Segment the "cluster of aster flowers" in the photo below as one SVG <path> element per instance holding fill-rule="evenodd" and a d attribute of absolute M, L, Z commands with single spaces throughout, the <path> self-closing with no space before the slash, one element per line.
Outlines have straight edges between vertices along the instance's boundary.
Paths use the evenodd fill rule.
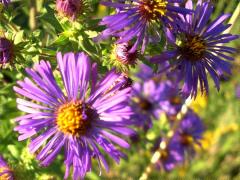
<path fill-rule="evenodd" d="M 223 44 L 238 38 L 238 36 L 225 33 L 223 32 L 232 25 L 223 23 L 232 15 L 228 14 L 219 15 L 219 17 L 209 23 L 210 18 L 213 10 L 213 5 L 209 2 L 203 2 L 199 0 L 195 9 L 191 0 L 187 0 L 185 8 L 178 5 L 175 5 L 181 1 L 157 0 L 136 0 L 138 1 L 110 2 L 101 2 L 104 5 L 117 8 L 116 13 L 112 15 L 103 18 L 100 24 L 107 27 L 97 39 L 104 39 L 107 37 L 118 37 L 117 43 L 132 41 L 134 44 L 129 52 L 134 52 L 141 44 L 143 53 L 147 45 L 156 39 L 153 33 L 160 36 L 161 32 L 157 27 L 160 24 L 162 31 L 164 31 L 168 41 L 168 46 L 172 46 L 171 50 L 163 52 L 159 55 L 154 56 L 149 60 L 153 63 L 161 64 L 165 61 L 170 62 L 168 68 L 180 69 L 183 83 L 181 90 L 182 94 L 186 97 L 191 96 L 196 97 L 199 86 L 202 93 L 209 91 L 207 76 L 207 72 L 210 74 L 218 90 L 220 85 L 219 80 L 222 75 L 231 73 L 229 60 L 230 62 L 234 59 L 225 53 L 235 53 L 235 48 L 228 47 Z"/>
<path fill-rule="evenodd" d="M 178 165 L 184 164 L 185 161 L 194 156 L 197 147 L 201 147 L 201 141 L 203 137 L 204 129 L 205 129 L 202 121 L 197 114 L 196 114 L 191 110 L 190 109 L 180 122 L 178 127 L 175 131 L 171 139 L 161 138 L 159 138 L 154 149 L 156 151 L 158 147 L 158 151 L 160 155 L 160 159 L 156 162 L 156 166 L 167 171 L 171 171 L 172 170 Z"/>
<path fill-rule="evenodd" d="M 173 131 L 173 136 L 169 139 L 167 139 L 167 136 L 158 138 L 154 150 L 160 151 L 161 157 L 157 162 L 156 165 L 164 170 L 169 171 L 176 167 L 179 164 L 183 163 L 187 156 L 193 156 L 195 151 L 195 146 L 201 146 L 201 139 L 205 129 L 202 121 L 200 118 L 193 110 L 189 109 L 180 120 L 176 118 L 180 112 L 181 114 L 181 109 L 184 103 L 184 100 L 178 91 L 176 80 L 176 75 L 168 73 L 168 77 L 171 74 L 172 78 L 167 80 L 161 76 L 157 78 L 153 76 L 153 72 L 150 68 L 143 64 L 140 71 L 137 76 L 139 77 L 140 81 L 133 84 L 132 94 L 132 98 L 130 102 L 130 106 L 132 107 L 134 113 L 131 118 L 134 124 L 142 128 L 146 131 L 150 129 L 153 125 L 152 121 L 157 120 L 161 121 L 162 115 L 166 116 L 169 124 L 170 124 L 170 130 L 168 131 Z M 142 74 L 146 74 L 146 76 L 142 76 Z M 160 145 L 160 149 L 158 149 Z"/>
<path fill-rule="evenodd" d="M 230 62 L 234 59 L 230 56 L 236 50 L 224 44 L 238 38 L 238 36 L 223 32 L 231 25 L 223 23 L 231 16 L 226 13 L 211 21 L 210 17 L 213 10 L 213 5 L 207 1 L 203 2 L 199 0 L 196 6 L 189 0 L 185 4 L 180 0 L 148 0 L 102 1 L 101 4 L 114 9 L 114 14 L 104 17 L 98 24 L 106 28 L 93 39 L 97 43 L 111 37 L 116 40 L 109 57 L 109 64 L 117 68 L 111 69 L 103 75 L 99 73 L 97 64 L 92 61 L 86 52 L 75 53 L 71 52 L 65 53 L 58 52 L 56 56 L 56 67 L 52 67 L 50 61 L 40 60 L 31 68 L 25 68 L 27 77 L 17 82 L 13 89 L 17 95 L 17 108 L 26 114 L 16 118 L 17 126 L 13 129 L 20 134 L 17 140 L 21 141 L 29 139 L 29 150 L 36 158 L 41 166 L 49 166 L 64 150 L 65 180 L 69 177 L 72 169 L 72 179 L 82 179 L 92 168 L 92 160 L 97 160 L 100 170 L 102 166 L 108 171 L 109 167 L 105 155 L 109 156 L 119 164 L 120 159 L 127 157 L 120 148 L 129 149 L 130 145 L 126 139 L 137 134 L 134 128 L 143 128 L 145 132 L 152 128 L 154 121 L 161 121 L 161 116 L 165 115 L 170 125 L 171 137 L 160 137 L 157 142 L 157 149 L 161 155 L 156 164 L 167 171 L 171 170 L 195 153 L 195 145 L 200 146 L 203 133 L 205 128 L 201 119 L 193 110 L 189 109 L 179 121 L 178 116 L 187 97 L 197 97 L 199 87 L 202 94 L 209 92 L 207 73 L 210 75 L 218 90 L 220 85 L 219 80 L 221 76 L 231 73 Z M 84 14 L 84 10 L 87 2 L 83 0 L 57 0 L 55 8 L 60 17 L 66 17 L 73 21 L 77 21 L 78 17 Z M 14 61 L 14 44 L 6 38 L 0 37 L 0 66 Z M 136 67 L 140 56 L 145 58 L 150 66 L 140 64 L 140 70 L 135 76 L 141 81 L 131 79 L 130 67 Z M 163 38 L 167 39 L 163 52 L 156 54 L 149 54 L 148 47 L 152 44 L 158 45 Z M 12 179 L 9 168 L 0 157 L 0 174 Z M 10 1 L 0 1 L 6 6 Z"/>

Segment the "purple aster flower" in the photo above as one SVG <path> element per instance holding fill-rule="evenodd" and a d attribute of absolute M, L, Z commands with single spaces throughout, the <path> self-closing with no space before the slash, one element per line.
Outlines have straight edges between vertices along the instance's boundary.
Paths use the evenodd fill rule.
<path fill-rule="evenodd" d="M 5 161 L 1 155 L 0 156 L 0 179 L 5 180 L 11 180 L 15 179 L 13 177 L 13 173 L 11 169 L 10 169 L 8 165 Z"/>
<path fill-rule="evenodd" d="M 9 4 L 10 2 L 11 4 L 11 0 L 0 0 L 0 3 L 4 4 L 5 6 Z"/>
<path fill-rule="evenodd" d="M 172 37 L 170 41 L 173 44 L 174 48 L 173 50 L 163 52 L 158 58 L 153 58 L 152 62 L 158 63 L 167 60 L 174 59 L 172 63 L 177 69 L 181 69 L 181 73 L 180 77 L 184 78 L 184 83 L 182 89 L 183 95 L 188 96 L 196 97 L 198 84 L 203 94 L 204 90 L 207 94 L 209 89 L 206 71 L 210 74 L 218 90 L 220 85 L 219 80 L 220 76 L 225 73 L 230 74 L 231 72 L 229 60 L 230 62 L 234 59 L 225 53 L 231 53 L 235 52 L 235 49 L 224 45 L 223 44 L 231 41 L 239 37 L 237 35 L 225 34 L 220 34 L 230 27 L 230 24 L 224 25 L 224 21 L 230 17 L 230 14 L 224 14 L 220 16 L 212 22 L 208 24 L 213 8 L 212 3 L 198 1 L 194 15 L 180 15 L 182 22 L 178 21 L 180 29 L 179 30 L 179 35 L 180 41 L 175 41 L 181 43 L 175 43 L 174 36 L 170 35 L 167 37 Z M 193 5 L 191 0 L 188 0 L 186 4 L 186 8 L 193 9 Z"/>
<path fill-rule="evenodd" d="M 0 39 L 0 65 L 7 64 L 5 63 L 11 62 L 11 59 L 12 61 L 14 51 L 13 50 L 13 43 L 7 39 L 2 37 Z"/>
<path fill-rule="evenodd" d="M 118 43 L 122 43 L 134 40 L 134 44 L 130 51 L 133 52 L 137 49 L 138 46 L 142 46 L 142 53 L 148 43 L 151 36 L 157 37 L 160 39 L 159 29 L 161 26 L 175 28 L 175 22 L 178 18 L 177 12 L 186 15 L 192 11 L 180 7 L 173 4 L 181 1 L 177 0 L 133 0 L 135 1 L 113 2 L 106 1 L 102 2 L 103 5 L 116 8 L 117 10 L 116 14 L 104 17 L 100 23 L 100 25 L 104 25 L 108 28 L 103 31 L 101 35 L 95 39 L 104 39 L 113 36 L 119 37 Z"/>
<path fill-rule="evenodd" d="M 117 162 L 125 155 L 115 147 L 114 143 L 124 148 L 129 148 L 129 144 L 121 137 L 131 135 L 135 132 L 128 127 L 129 123 L 128 119 L 132 113 L 127 101 L 130 88 L 122 88 L 125 82 L 124 80 L 119 80 L 120 75 L 111 70 L 101 81 L 97 82 L 96 64 L 91 66 L 89 57 L 82 53 L 75 54 L 73 53 L 68 53 L 62 56 L 59 52 L 57 56 L 59 70 L 62 78 L 61 86 L 58 85 L 55 79 L 49 62 L 41 61 L 32 69 L 27 68 L 26 71 L 30 77 L 18 82 L 18 87 L 13 87 L 16 92 L 25 98 L 17 98 L 18 108 L 27 114 L 16 119 L 19 125 L 14 129 L 20 133 L 19 141 L 31 138 L 29 148 L 31 153 L 37 153 L 36 157 L 42 166 L 47 166 L 53 161 L 63 148 L 65 152 L 65 164 L 66 166 L 65 179 L 68 177 L 71 166 L 73 166 L 73 179 L 79 179 L 84 177 L 87 172 L 91 170 L 91 157 L 97 158 L 99 165 L 103 164 L 106 170 L 108 170 L 108 166 L 102 152 L 106 152 L 110 156 Z M 64 85 L 64 90 L 59 89 Z"/>
<path fill-rule="evenodd" d="M 160 151 L 161 155 L 160 160 L 156 163 L 157 167 L 164 169 L 165 171 L 169 171 L 173 170 L 176 166 L 184 161 L 184 153 L 183 149 L 182 149 L 180 144 L 172 141 L 170 141 L 165 149 L 163 149 Z M 158 141 L 158 142 L 156 147 L 158 148 L 160 143 L 162 142 L 161 137 Z"/>
<path fill-rule="evenodd" d="M 236 97 L 239 98 L 240 98 L 240 85 L 237 85 L 236 90 Z"/>
<path fill-rule="evenodd" d="M 56 10 L 61 14 L 64 16 L 71 18 L 73 20 L 74 20 L 80 15 L 83 13 L 85 6 L 86 3 L 85 0 L 57 0 L 56 3 Z"/>
<path fill-rule="evenodd" d="M 130 103 L 134 112 L 131 119 L 133 120 L 135 124 L 139 126 L 143 126 L 145 130 L 149 129 L 152 125 L 152 118 L 157 119 L 158 119 L 162 111 L 161 106 L 161 102 L 164 98 L 165 97 L 161 94 L 163 87 L 159 84 L 155 83 L 152 79 L 143 83 L 141 83 L 137 82 L 133 84 L 132 94 L 132 98 Z"/>
<path fill-rule="evenodd" d="M 181 119 L 180 125 L 178 129 L 173 138 L 173 141 L 176 142 L 180 143 L 182 147 L 184 150 L 189 152 L 192 154 L 194 153 L 194 149 L 193 145 L 196 144 L 200 146 L 201 144 L 200 140 L 201 140 L 205 129 L 202 121 L 198 115 L 191 110 L 188 111 L 188 112 L 182 120 Z"/>

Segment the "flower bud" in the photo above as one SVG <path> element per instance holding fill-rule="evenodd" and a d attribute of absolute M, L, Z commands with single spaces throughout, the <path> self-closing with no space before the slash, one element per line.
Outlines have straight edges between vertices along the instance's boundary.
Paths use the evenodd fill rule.
<path fill-rule="evenodd" d="M 0 40 L 0 65 L 5 64 L 9 62 L 13 59 L 13 53 L 14 55 L 13 48 L 13 43 L 9 40 L 3 37 L 1 37 Z"/>
<path fill-rule="evenodd" d="M 71 19 L 71 20 L 75 20 L 78 16 L 79 15 L 82 13 L 83 13 L 84 5 L 84 0 L 57 0 L 56 3 L 56 9 L 58 12 L 58 13 Z"/>
<path fill-rule="evenodd" d="M 115 50 L 116 59 L 122 63 L 123 64 L 128 65 L 132 65 L 136 63 L 137 55 L 138 55 L 137 51 L 134 51 L 132 54 L 130 51 L 132 47 L 129 43 L 123 43 L 121 44 L 117 44 Z"/>

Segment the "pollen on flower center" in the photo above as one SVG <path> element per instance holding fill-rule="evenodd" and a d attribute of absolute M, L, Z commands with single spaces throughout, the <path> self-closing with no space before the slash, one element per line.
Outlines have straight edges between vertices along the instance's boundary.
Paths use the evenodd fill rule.
<path fill-rule="evenodd" d="M 66 134 L 70 134 L 74 136 L 78 136 L 85 135 L 87 131 L 91 126 L 91 122 L 97 117 L 97 115 L 96 111 L 92 109 L 89 105 L 85 104 L 80 101 L 76 102 L 72 102 L 65 104 L 61 105 L 58 109 L 56 113 L 57 113 L 56 123 L 58 127 L 59 130 Z"/>
<path fill-rule="evenodd" d="M 181 46 L 180 51 L 182 51 L 182 54 L 189 60 L 194 61 L 198 60 L 202 58 L 206 50 L 206 46 L 204 40 L 203 40 L 198 36 L 188 36 Z"/>
<path fill-rule="evenodd" d="M 165 0 L 141 0 L 141 2 L 139 4 L 139 11 L 145 19 L 150 20 L 155 20 L 162 16 L 164 16 L 166 13 L 167 9 L 166 7 L 168 2 Z"/>

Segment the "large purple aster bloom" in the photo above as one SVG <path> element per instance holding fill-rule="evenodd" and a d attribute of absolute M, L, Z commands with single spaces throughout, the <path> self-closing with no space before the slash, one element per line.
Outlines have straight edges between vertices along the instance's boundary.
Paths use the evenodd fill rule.
<path fill-rule="evenodd" d="M 234 59 L 225 53 L 232 54 L 236 49 L 222 45 L 231 41 L 239 37 L 238 36 L 229 34 L 220 34 L 230 27 L 230 24 L 224 25 L 224 21 L 230 17 L 230 14 L 224 14 L 220 16 L 212 22 L 208 24 L 213 8 L 212 3 L 198 1 L 194 15 L 180 15 L 182 22 L 178 21 L 180 29 L 179 30 L 179 35 L 180 41 L 176 41 L 172 35 L 167 35 L 170 37 L 170 41 L 173 45 L 175 49 L 168 51 L 164 52 L 160 55 L 152 58 L 152 62 L 158 63 L 162 63 L 162 61 L 173 59 L 172 65 L 181 70 L 180 78 L 182 76 L 184 80 L 184 84 L 182 88 L 182 91 L 185 96 L 189 96 L 196 97 L 198 84 L 200 88 L 202 93 L 204 92 L 208 93 L 209 87 L 208 85 L 207 74 L 208 71 L 218 90 L 220 85 L 219 80 L 220 76 L 225 73 L 230 74 L 231 72 L 229 60 L 230 62 Z M 193 9 L 193 5 L 191 0 L 188 0 L 186 4 L 186 8 Z"/>
<path fill-rule="evenodd" d="M 18 82 L 18 87 L 13 87 L 16 92 L 25 98 L 17 98 L 18 108 L 28 114 L 15 119 L 19 125 L 14 129 L 20 133 L 19 141 L 31 138 L 29 148 L 31 153 L 37 153 L 36 158 L 40 161 L 41 165 L 46 166 L 52 162 L 60 152 L 63 147 L 65 151 L 65 161 L 66 169 L 65 178 L 68 177 L 71 166 L 73 166 L 73 179 L 78 179 L 84 177 L 86 173 L 91 170 L 91 158 L 94 157 L 98 160 L 99 167 L 101 163 L 108 171 L 108 166 L 102 152 L 106 152 L 109 155 L 117 162 L 124 156 L 114 145 L 114 143 L 124 148 L 129 148 L 129 144 L 121 137 L 124 135 L 129 136 L 135 132 L 127 127 L 129 124 L 128 119 L 132 112 L 129 107 L 127 101 L 130 89 L 123 86 L 125 82 L 121 80 L 121 76 L 113 71 L 111 71 L 99 82 L 96 81 L 97 75 L 95 63 L 92 67 L 89 58 L 83 53 L 73 54 L 75 53 L 68 53 L 63 56 L 59 52 L 57 56 L 59 70 L 62 78 L 61 86 L 58 85 L 55 79 L 49 62 L 41 61 L 32 69 L 27 68 L 26 71 L 30 77 Z M 60 90 L 63 85 L 65 90 Z"/>
<path fill-rule="evenodd" d="M 108 28 L 103 31 L 99 38 L 104 39 L 110 36 L 115 36 L 120 38 L 116 43 L 123 43 L 134 39 L 135 43 L 131 49 L 131 51 L 135 51 L 139 45 L 142 46 L 142 53 L 148 43 L 151 36 L 158 37 L 160 38 L 159 27 L 163 26 L 166 27 L 170 27 L 172 30 L 175 26 L 175 22 L 178 18 L 177 13 L 186 14 L 190 13 L 191 11 L 174 5 L 174 3 L 177 3 L 181 1 L 177 0 L 135 0 L 133 1 L 129 1 L 107 2 L 105 1 L 101 4 L 118 9 L 116 14 L 111 15 L 103 18 L 100 24 L 104 25 Z"/>
<path fill-rule="evenodd" d="M 5 180 L 12 180 L 14 179 L 12 170 L 10 169 L 8 165 L 5 161 L 1 155 L 0 156 L 0 179 Z"/>
<path fill-rule="evenodd" d="M 1 37 L 0 40 L 0 65 L 3 64 L 5 64 L 11 61 L 13 57 L 13 43 L 8 40 L 8 39 Z"/>

